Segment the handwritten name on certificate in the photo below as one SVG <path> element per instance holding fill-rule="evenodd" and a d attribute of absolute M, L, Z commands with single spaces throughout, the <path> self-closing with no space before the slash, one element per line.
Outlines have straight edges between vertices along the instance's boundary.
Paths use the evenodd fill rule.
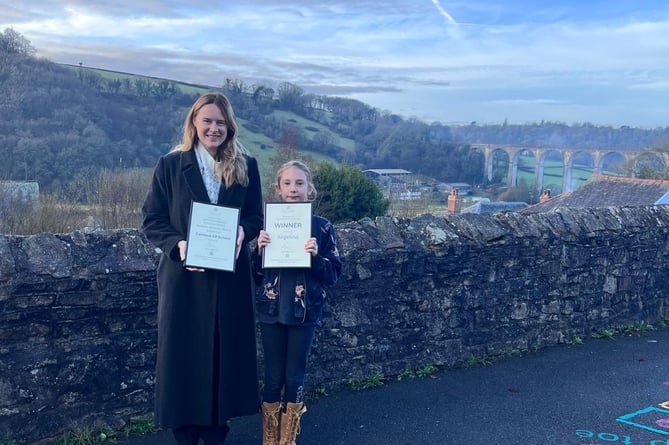
<path fill-rule="evenodd" d="M 185 266 L 208 269 L 214 269 L 233 272 L 235 268 L 236 244 L 240 213 L 239 209 L 198 202 L 192 202 L 187 240 Z"/>
<path fill-rule="evenodd" d="M 311 229 L 312 207 L 310 202 L 303 203 L 266 203 L 265 208 L 265 230 L 270 235 L 271 243 L 263 248 L 263 268 L 291 267 L 310 268 L 311 264 L 310 254 L 305 251 L 304 247 L 311 235 Z"/>

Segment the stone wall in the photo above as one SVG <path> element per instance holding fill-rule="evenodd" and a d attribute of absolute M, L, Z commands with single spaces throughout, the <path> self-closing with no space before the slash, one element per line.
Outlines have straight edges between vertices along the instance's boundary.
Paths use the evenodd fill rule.
<path fill-rule="evenodd" d="M 548 214 L 455 215 L 444 218 L 431 217 L 366 220 L 337 226 L 338 243 L 344 263 L 343 277 L 330 291 L 324 322 L 318 333 L 309 367 L 308 388 L 336 389 L 374 375 L 394 376 L 406 369 L 432 364 L 443 368 L 461 365 L 471 357 L 492 359 L 560 344 L 576 336 L 584 338 L 599 330 L 644 321 L 653 324 L 669 313 L 669 205 L 643 208 L 570 209 Z M 19 443 L 45 443 L 66 431 L 103 426 L 117 429 L 132 416 L 151 415 L 156 334 L 155 251 L 137 230 L 123 230 L 61 235 L 0 236 L 0 441 L 12 439 Z"/>

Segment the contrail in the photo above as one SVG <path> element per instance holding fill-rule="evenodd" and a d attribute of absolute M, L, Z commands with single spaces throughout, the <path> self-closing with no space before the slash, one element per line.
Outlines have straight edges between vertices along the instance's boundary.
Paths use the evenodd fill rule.
<path fill-rule="evenodd" d="M 441 14 L 446 20 L 449 24 L 457 25 L 457 23 L 453 18 L 441 5 L 439 1 L 440 0 L 432 0 L 432 2 Z"/>

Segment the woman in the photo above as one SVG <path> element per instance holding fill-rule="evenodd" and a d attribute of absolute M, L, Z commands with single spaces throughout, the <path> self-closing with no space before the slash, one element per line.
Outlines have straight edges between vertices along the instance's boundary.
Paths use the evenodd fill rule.
<path fill-rule="evenodd" d="M 257 161 L 245 152 L 237 140 L 238 133 L 233 111 L 228 99 L 220 93 L 208 93 L 196 100 L 185 119 L 182 142 L 158 161 L 144 205 L 142 229 L 148 240 L 162 251 L 157 272 L 158 298 L 158 342 L 155 396 L 155 416 L 157 427 L 172 429 L 178 445 L 196 445 L 201 438 L 205 445 L 223 444 L 228 431 L 227 420 L 233 417 L 257 414 L 260 406 L 256 363 L 256 351 L 250 258 L 247 243 L 256 237 L 263 223 L 263 205 Z M 184 267 L 191 201 L 203 202 L 240 209 L 235 272 Z"/>

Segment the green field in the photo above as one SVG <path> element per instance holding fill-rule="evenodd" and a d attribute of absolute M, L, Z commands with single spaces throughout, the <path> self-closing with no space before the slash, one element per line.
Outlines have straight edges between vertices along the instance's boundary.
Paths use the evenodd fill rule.
<path fill-rule="evenodd" d="M 179 88 L 182 93 L 189 94 L 202 94 L 208 91 L 211 91 L 212 87 L 208 87 L 203 85 L 197 85 L 178 81 L 174 81 L 156 77 L 138 75 L 134 74 L 89 67 L 66 64 L 61 64 L 62 66 L 69 67 L 73 69 L 78 69 L 82 68 L 90 72 L 93 72 L 106 79 L 127 79 L 133 81 L 138 78 L 149 79 L 155 81 L 168 81 L 174 83 Z"/>
<path fill-rule="evenodd" d="M 352 139 L 344 138 L 332 131 L 327 127 L 314 121 L 306 119 L 291 112 L 279 110 L 272 111 L 272 116 L 279 121 L 289 124 L 292 124 L 301 129 L 306 137 L 310 140 L 314 140 L 317 135 L 321 135 L 329 139 L 330 143 L 351 152 L 355 152 L 355 143 Z"/>
<path fill-rule="evenodd" d="M 542 182 L 542 188 L 551 190 L 552 195 L 560 193 L 563 189 L 563 182 L 564 166 L 562 160 L 544 160 L 544 166 Z M 531 187 L 534 185 L 536 164 L 533 155 L 521 155 L 518 164 L 518 169 L 516 177 L 516 183 L 526 182 L 524 183 Z M 574 165 L 572 168 L 572 190 L 576 190 L 593 175 L 593 170 L 590 166 Z M 506 174 L 502 182 L 507 182 Z"/>

